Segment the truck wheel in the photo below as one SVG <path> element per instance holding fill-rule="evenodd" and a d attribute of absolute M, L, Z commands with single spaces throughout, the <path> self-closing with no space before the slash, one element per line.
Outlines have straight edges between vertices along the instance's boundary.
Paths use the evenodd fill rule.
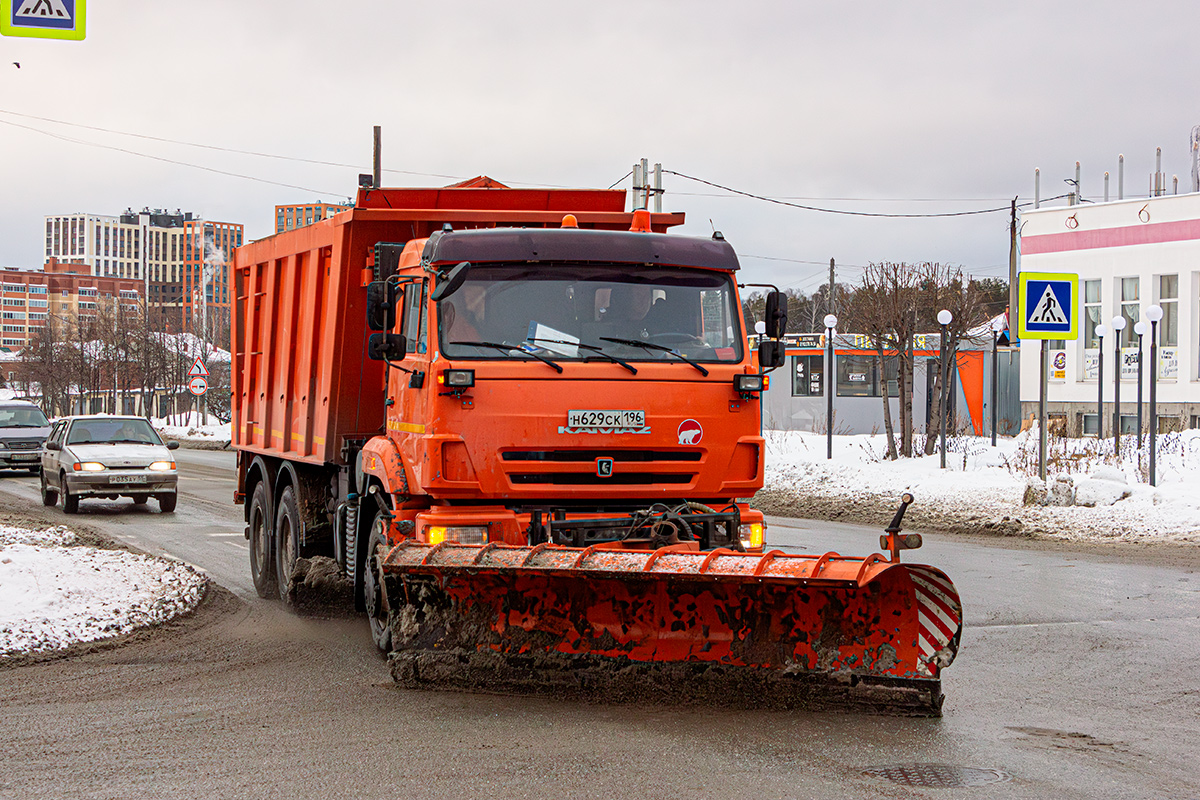
<path fill-rule="evenodd" d="M 274 542 L 275 546 L 275 563 L 279 597 L 287 605 L 294 605 L 294 600 L 291 595 L 292 574 L 299 554 L 299 542 L 300 520 L 294 487 L 288 486 L 281 492 L 276 516 Z"/>
<path fill-rule="evenodd" d="M 61 493 L 64 514 L 76 514 L 78 511 L 79 497 L 75 495 L 71 494 L 64 475 L 60 477 Z"/>
<path fill-rule="evenodd" d="M 363 582 L 364 598 L 372 639 L 381 652 L 388 653 L 391 649 L 391 612 L 385 600 L 379 573 L 378 546 L 387 544 L 384 529 L 385 518 L 377 513 L 374 519 L 368 541 L 368 546 L 363 573 Z"/>
<path fill-rule="evenodd" d="M 260 481 L 253 491 L 249 509 L 249 532 L 250 566 L 254 587 L 259 597 L 264 599 L 276 596 L 278 591 L 273 562 L 274 558 L 273 537 L 269 522 L 271 517 L 265 484 Z"/>
<path fill-rule="evenodd" d="M 44 470 L 40 476 L 41 497 L 44 506 L 53 506 L 57 504 L 58 498 L 58 492 L 50 488 L 47 482 Z"/>

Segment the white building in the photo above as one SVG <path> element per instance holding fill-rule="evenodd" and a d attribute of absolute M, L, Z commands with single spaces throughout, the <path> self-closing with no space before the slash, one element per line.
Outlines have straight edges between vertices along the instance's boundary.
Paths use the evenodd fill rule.
<path fill-rule="evenodd" d="M 1077 341 L 1046 342 L 1050 352 L 1047 400 L 1049 425 L 1069 435 L 1095 435 L 1097 427 L 1099 356 L 1102 345 L 1104 394 L 1103 435 L 1113 434 L 1116 361 L 1113 344 L 1120 342 L 1122 364 L 1120 390 L 1122 431 L 1136 431 L 1139 336 L 1134 330 L 1136 321 L 1147 321 L 1147 309 L 1156 303 L 1164 312 L 1157 328 L 1159 349 L 1157 394 L 1160 432 L 1200 426 L 1200 221 L 1200 193 L 1026 210 L 1022 215 L 1020 271 L 1079 274 L 1077 321 L 1080 335 Z M 1039 340 L 1021 341 L 1021 404 L 1024 417 L 1037 411 L 1039 387 Z M 1150 332 L 1140 338 L 1144 353 L 1142 395 L 1148 403 L 1151 375 Z M 1125 328 L 1118 333 L 1112 324 L 1115 316 L 1125 319 Z M 1101 323 L 1108 329 L 1102 343 L 1096 332 Z M 1143 425 L 1148 425 L 1148 406 L 1144 412 Z"/>

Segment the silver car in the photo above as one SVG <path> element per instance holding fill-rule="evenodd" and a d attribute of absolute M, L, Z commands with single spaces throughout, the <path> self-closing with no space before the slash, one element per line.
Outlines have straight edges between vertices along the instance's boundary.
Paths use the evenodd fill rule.
<path fill-rule="evenodd" d="M 131 497 L 135 504 L 143 504 L 152 496 L 156 498 L 162 512 L 171 513 L 176 509 L 178 473 L 171 450 L 178 449 L 178 442 L 165 443 L 144 418 L 136 416 L 92 415 L 65 417 L 54 422 L 41 453 L 41 488 L 43 505 L 53 506 L 61 495 L 65 514 L 77 513 L 80 499 Z"/>
<path fill-rule="evenodd" d="M 50 424 L 42 410 L 31 402 L 20 400 L 0 401 L 0 469 L 18 469 L 27 470 L 35 474 L 39 471 L 39 452 L 49 432 Z"/>

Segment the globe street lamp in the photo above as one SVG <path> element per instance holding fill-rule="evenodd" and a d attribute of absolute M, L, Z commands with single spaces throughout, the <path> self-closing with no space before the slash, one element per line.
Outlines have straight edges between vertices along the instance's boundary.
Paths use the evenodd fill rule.
<path fill-rule="evenodd" d="M 827 314 L 823 319 L 826 329 L 826 352 L 827 356 L 826 379 L 827 409 L 827 459 L 832 459 L 832 447 L 834 403 L 834 393 L 836 383 L 834 369 L 834 332 L 839 319 L 833 314 Z"/>
<path fill-rule="evenodd" d="M 1151 325 L 1150 337 L 1151 341 L 1151 360 L 1149 400 L 1150 413 L 1149 420 L 1149 478 L 1151 486 L 1156 486 L 1156 456 L 1157 422 L 1156 389 L 1158 366 L 1158 353 L 1157 326 L 1163 315 L 1163 309 L 1156 304 L 1148 307 L 1145 314 Z"/>
<path fill-rule="evenodd" d="M 992 364 L 991 433 L 991 447 L 997 447 L 998 394 L 998 382 L 999 378 L 998 359 L 998 337 L 1005 327 L 1005 322 L 1003 318 L 998 316 L 992 320 L 991 326 L 993 335 Z"/>
<path fill-rule="evenodd" d="M 939 343 L 939 349 L 941 364 L 941 382 L 940 403 L 941 417 L 940 440 L 940 466 L 943 470 L 946 466 L 946 437 L 947 403 L 948 392 L 946 387 L 948 367 L 948 362 L 946 349 L 947 337 L 947 327 L 953 319 L 953 315 L 949 310 L 943 309 L 937 313 L 937 320 L 942 328 Z"/>
<path fill-rule="evenodd" d="M 1114 351 L 1114 365 L 1115 369 L 1114 376 L 1115 385 L 1114 390 L 1114 454 L 1120 456 L 1120 447 L 1121 422 L 1120 415 L 1120 394 L 1122 374 L 1122 362 L 1121 333 L 1127 325 L 1124 316 L 1115 316 L 1111 321 L 1114 337 L 1113 347 Z"/>
<path fill-rule="evenodd" d="M 1097 358 L 1098 368 L 1098 399 L 1097 430 L 1096 435 L 1098 440 L 1103 438 L 1103 382 L 1104 378 L 1103 373 L 1103 341 L 1108 332 L 1107 326 L 1100 322 L 1095 329 L 1095 333 L 1098 339 L 1098 354 Z"/>
<path fill-rule="evenodd" d="M 1134 325 L 1133 329 L 1137 336 L 1138 341 L 1137 370 L 1137 423 L 1138 449 L 1140 450 L 1142 443 L 1143 405 L 1143 362 L 1142 341 L 1143 337 L 1148 331 L 1148 327 L 1145 321 L 1139 319 Z"/>

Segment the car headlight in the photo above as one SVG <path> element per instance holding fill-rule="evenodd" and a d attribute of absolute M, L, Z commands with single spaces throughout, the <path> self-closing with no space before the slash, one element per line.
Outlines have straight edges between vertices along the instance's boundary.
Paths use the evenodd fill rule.
<path fill-rule="evenodd" d="M 747 549 L 758 549 L 763 547 L 765 542 L 765 525 L 761 523 L 753 523 L 739 525 L 739 538 L 743 547 Z"/>
<path fill-rule="evenodd" d="M 166 471 L 173 470 L 177 467 L 174 461 L 157 461 L 152 463 L 148 467 L 148 469 L 154 471 Z"/>
<path fill-rule="evenodd" d="M 487 540 L 487 526 L 459 526 L 455 527 L 437 526 L 428 526 L 426 530 L 428 538 L 430 544 L 438 544 L 444 541 L 452 541 L 464 544 L 484 544 Z"/>
<path fill-rule="evenodd" d="M 74 471 L 102 471 L 106 469 L 104 464 L 97 462 L 76 462 L 73 466 Z"/>

